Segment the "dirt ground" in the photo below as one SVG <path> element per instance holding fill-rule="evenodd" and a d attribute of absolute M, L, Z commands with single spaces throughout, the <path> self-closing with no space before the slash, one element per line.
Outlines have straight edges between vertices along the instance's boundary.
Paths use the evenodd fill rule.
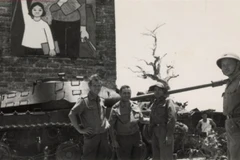
<path fill-rule="evenodd" d="M 206 158 L 196 158 L 188 159 L 190 158 L 187 158 L 183 159 L 176 159 L 179 160 L 206 160 Z M 208 160 L 210 160 L 209 158 Z"/>
<path fill-rule="evenodd" d="M 182 159 L 176 159 L 179 160 L 205 160 L 207 158 L 194 158 L 188 159 L 190 158 L 186 158 Z"/>

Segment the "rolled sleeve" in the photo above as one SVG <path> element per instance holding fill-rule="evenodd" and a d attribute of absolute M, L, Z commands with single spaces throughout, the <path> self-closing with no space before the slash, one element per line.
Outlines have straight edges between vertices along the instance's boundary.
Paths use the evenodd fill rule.
<path fill-rule="evenodd" d="M 80 98 L 78 101 L 73 107 L 70 112 L 71 114 L 76 115 L 81 115 L 83 112 L 85 108 L 85 104 L 84 106 L 83 101 L 84 103 L 83 99 Z"/>

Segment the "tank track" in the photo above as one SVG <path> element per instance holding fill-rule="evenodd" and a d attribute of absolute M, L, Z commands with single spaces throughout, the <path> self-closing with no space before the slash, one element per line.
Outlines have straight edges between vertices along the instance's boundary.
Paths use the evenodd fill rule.
<path fill-rule="evenodd" d="M 19 125 L 10 125 L 0 126 L 0 130 L 9 129 L 22 129 L 37 128 L 52 127 L 71 127 L 72 125 L 73 124 L 66 123 L 62 122 L 64 123 L 57 122 L 53 123 L 55 122 L 48 122 L 50 123 L 46 123 L 40 124 L 41 123 L 35 124 L 29 124 L 21 125 L 23 124 Z"/>

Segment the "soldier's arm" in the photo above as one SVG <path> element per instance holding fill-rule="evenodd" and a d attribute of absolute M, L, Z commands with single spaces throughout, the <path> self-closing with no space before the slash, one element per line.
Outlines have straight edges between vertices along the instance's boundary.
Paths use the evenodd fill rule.
<path fill-rule="evenodd" d="M 141 123 L 146 124 L 150 124 L 150 118 L 146 117 L 144 117 L 142 112 L 138 113 L 140 114 L 139 121 Z"/>
<path fill-rule="evenodd" d="M 172 135 L 174 132 L 176 121 L 176 110 L 175 105 L 173 101 L 169 99 L 168 102 L 168 106 L 167 110 L 168 108 L 168 112 L 167 127 L 167 135 Z"/>
<path fill-rule="evenodd" d="M 115 140 L 115 133 L 114 135 L 115 129 L 114 131 L 115 124 L 117 120 L 116 114 L 114 110 L 114 105 L 111 110 L 109 118 L 110 128 L 110 135 L 112 140 Z"/>
<path fill-rule="evenodd" d="M 110 113 L 109 119 L 110 127 L 109 132 L 112 143 L 112 146 L 117 148 L 118 146 L 116 139 L 115 130 L 114 128 L 117 120 L 117 116 L 114 109 L 116 107 L 114 106 L 113 106 Z"/>
<path fill-rule="evenodd" d="M 80 115 L 81 115 L 81 114 L 84 110 L 84 105 L 82 105 L 83 100 L 80 98 L 76 104 L 74 105 L 69 114 L 70 115 L 68 115 L 71 122 L 74 128 L 80 133 L 81 133 L 81 129 L 78 123 L 78 119 L 77 116 Z"/>

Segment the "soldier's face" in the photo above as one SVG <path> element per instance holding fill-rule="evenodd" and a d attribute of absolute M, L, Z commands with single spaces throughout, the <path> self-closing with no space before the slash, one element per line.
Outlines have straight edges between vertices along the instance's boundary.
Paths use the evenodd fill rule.
<path fill-rule="evenodd" d="M 131 97 L 131 89 L 129 88 L 125 88 L 121 91 L 120 95 L 122 100 L 125 101 L 129 101 Z"/>
<path fill-rule="evenodd" d="M 236 60 L 228 58 L 221 60 L 221 69 L 224 75 L 229 76 L 235 71 L 236 65 L 237 65 Z"/>
<path fill-rule="evenodd" d="M 92 81 L 91 85 L 89 87 L 91 92 L 97 95 L 98 95 L 101 90 L 102 85 L 101 84 L 99 81 Z"/>
<path fill-rule="evenodd" d="M 154 86 L 154 96 L 157 98 L 159 98 L 163 96 L 164 94 L 164 90 L 163 89 L 156 86 L 155 88 Z"/>

